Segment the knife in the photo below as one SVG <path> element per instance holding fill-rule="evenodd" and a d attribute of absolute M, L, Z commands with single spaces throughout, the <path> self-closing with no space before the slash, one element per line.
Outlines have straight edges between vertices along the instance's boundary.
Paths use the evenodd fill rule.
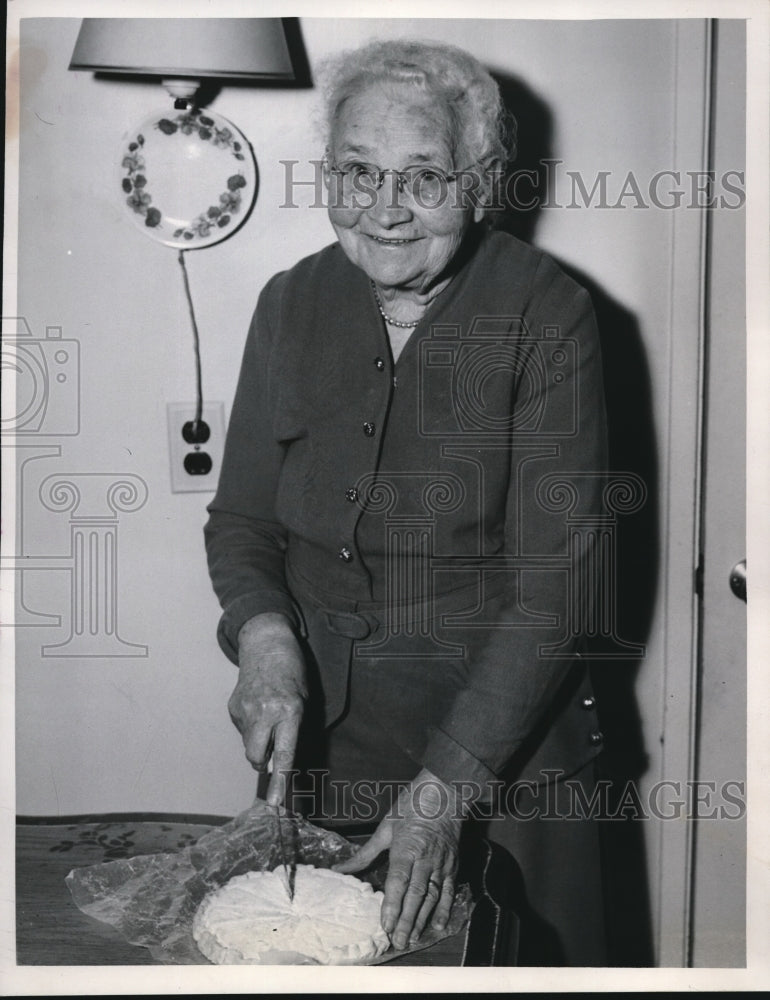
<path fill-rule="evenodd" d="M 285 883 L 290 902 L 293 902 L 296 871 L 295 865 L 287 863 L 287 858 L 285 844 L 283 836 L 281 818 L 279 811 L 279 807 L 275 807 L 275 825 L 276 839 L 279 847 L 281 862 L 284 871 L 285 879 Z"/>
<path fill-rule="evenodd" d="M 279 847 L 280 859 L 285 878 L 284 882 L 289 900 L 293 903 L 296 872 L 296 866 L 288 863 L 282 828 L 280 813 L 280 807 L 267 807 L 274 813 L 274 838 Z M 273 761 L 271 756 L 268 762 L 266 770 L 258 774 L 255 802 L 266 797 L 269 778 L 273 770 Z"/>

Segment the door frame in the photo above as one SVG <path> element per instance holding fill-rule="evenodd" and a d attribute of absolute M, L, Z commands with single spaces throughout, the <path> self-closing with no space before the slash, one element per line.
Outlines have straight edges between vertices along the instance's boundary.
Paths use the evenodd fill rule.
<path fill-rule="evenodd" d="M 706 316 L 708 209 L 671 212 L 672 271 L 669 292 L 671 302 L 669 332 L 670 411 L 662 481 L 662 608 L 665 652 L 662 683 L 660 771 L 652 780 L 684 782 L 694 780 L 696 760 L 698 649 L 698 607 L 696 581 L 700 545 L 701 467 Z M 651 887 L 654 904 L 655 962 L 662 967 L 685 967 L 689 964 L 693 862 L 693 822 L 661 821 L 651 828 L 655 839 L 650 846 L 657 885 Z M 713 25 L 709 20 L 679 20 L 675 43 L 675 169 L 707 171 L 709 162 L 711 115 L 710 84 L 712 68 Z M 693 107 L 700 107 L 700 114 L 693 114 Z"/>

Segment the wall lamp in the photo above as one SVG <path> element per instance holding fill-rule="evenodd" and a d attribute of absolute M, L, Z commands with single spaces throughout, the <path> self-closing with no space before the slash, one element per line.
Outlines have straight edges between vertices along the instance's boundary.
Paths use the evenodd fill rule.
<path fill-rule="evenodd" d="M 250 142 L 233 123 L 201 105 L 202 83 L 216 81 L 239 84 L 304 83 L 306 67 L 295 18 L 84 18 L 68 69 L 132 78 L 160 78 L 174 104 L 147 117 L 125 134 L 117 159 L 118 173 L 114 184 L 130 220 L 149 238 L 178 250 L 193 331 L 196 362 L 197 402 L 194 420 L 184 428 L 186 442 L 205 442 L 209 431 L 201 418 L 203 405 L 199 338 L 183 252 L 207 247 L 228 238 L 246 221 L 256 197 L 257 167 Z"/>
<path fill-rule="evenodd" d="M 121 153 L 119 182 L 130 217 L 148 235 L 169 246 L 185 249 L 207 246 L 227 238 L 245 221 L 256 194 L 256 165 L 250 144 L 236 126 L 214 112 L 198 107 L 199 88 L 204 80 L 262 83 L 276 81 L 291 82 L 296 79 L 283 18 L 85 18 L 82 23 L 69 68 L 119 76 L 159 78 L 173 100 L 173 107 L 152 115 L 127 132 Z"/>

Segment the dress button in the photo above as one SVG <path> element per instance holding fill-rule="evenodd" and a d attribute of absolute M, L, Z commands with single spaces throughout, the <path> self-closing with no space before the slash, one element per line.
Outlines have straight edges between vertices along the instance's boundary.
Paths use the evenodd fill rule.
<path fill-rule="evenodd" d="M 351 551 L 346 547 L 342 547 L 338 554 L 340 559 L 347 563 L 351 562 L 353 558 Z"/>
<path fill-rule="evenodd" d="M 600 731 L 596 731 L 591 733 L 589 737 L 589 741 L 593 746 L 597 746 L 603 743 L 604 736 Z"/>
<path fill-rule="evenodd" d="M 581 707 L 586 710 L 590 710 L 594 709 L 596 704 L 596 700 L 594 696 L 585 696 L 581 701 Z"/>
<path fill-rule="evenodd" d="M 368 421 L 363 424 L 363 428 L 364 434 L 368 437 L 373 437 L 375 434 L 376 428 L 374 423 Z"/>
<path fill-rule="evenodd" d="M 383 358 L 378 356 L 374 360 L 374 365 L 378 371 L 384 371 L 386 366 L 385 367 L 385 362 Z"/>
<path fill-rule="evenodd" d="M 351 502 L 357 501 L 359 497 L 359 491 L 353 487 L 346 490 L 345 495 L 346 499 Z"/>

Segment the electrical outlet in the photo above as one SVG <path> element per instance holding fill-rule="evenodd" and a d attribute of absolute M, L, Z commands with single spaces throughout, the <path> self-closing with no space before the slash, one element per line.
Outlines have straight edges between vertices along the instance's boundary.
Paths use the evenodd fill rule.
<path fill-rule="evenodd" d="M 225 437 L 224 403 L 204 403 L 201 421 L 196 429 L 193 425 L 196 407 L 194 403 L 167 403 L 167 412 L 172 492 L 215 491 L 218 483 Z"/>

